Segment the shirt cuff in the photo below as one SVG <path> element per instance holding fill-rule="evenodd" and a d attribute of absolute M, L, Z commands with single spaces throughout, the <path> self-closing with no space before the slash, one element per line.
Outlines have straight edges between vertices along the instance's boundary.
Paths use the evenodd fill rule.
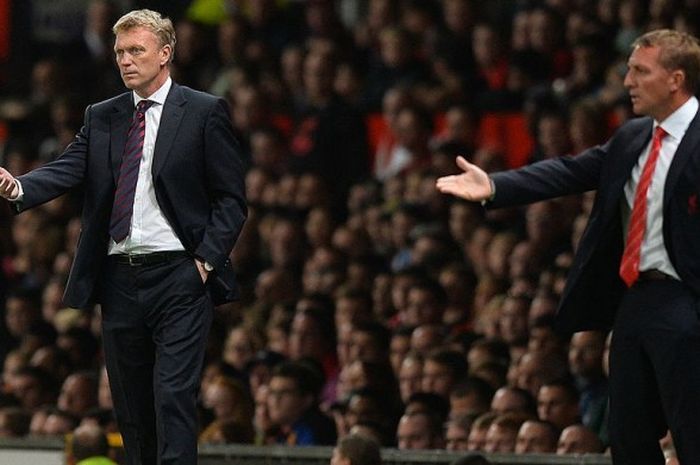
<path fill-rule="evenodd" d="M 18 189 L 18 196 L 12 199 L 7 199 L 11 202 L 16 203 L 22 202 L 24 194 L 24 193 L 21 182 L 19 181 L 20 180 L 16 178 L 14 179 Z"/>
<path fill-rule="evenodd" d="M 489 181 L 491 188 L 491 193 L 490 197 L 481 201 L 481 206 L 485 206 L 490 202 L 491 202 L 495 199 L 496 191 L 496 187 L 494 182 L 492 178 L 489 177 Z"/>

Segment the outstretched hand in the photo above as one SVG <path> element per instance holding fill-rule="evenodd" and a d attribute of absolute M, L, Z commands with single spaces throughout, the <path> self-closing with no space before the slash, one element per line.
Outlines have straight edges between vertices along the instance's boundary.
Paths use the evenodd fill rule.
<path fill-rule="evenodd" d="M 1 167 L 0 168 L 0 197 L 10 200 L 17 198 L 19 194 L 19 188 L 15 179 L 8 171 Z"/>
<path fill-rule="evenodd" d="M 458 156 L 456 160 L 457 166 L 463 170 L 462 174 L 446 176 L 437 179 L 436 186 L 439 191 L 446 194 L 451 194 L 467 200 L 477 202 L 489 199 L 492 195 L 492 187 L 488 175 L 479 167 L 466 161 L 462 156 Z"/>

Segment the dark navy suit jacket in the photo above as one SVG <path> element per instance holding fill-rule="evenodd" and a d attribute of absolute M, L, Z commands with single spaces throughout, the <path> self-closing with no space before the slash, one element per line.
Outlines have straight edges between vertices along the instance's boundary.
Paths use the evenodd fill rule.
<path fill-rule="evenodd" d="M 227 106 L 223 100 L 173 83 L 165 102 L 155 144 L 152 174 L 158 204 L 187 252 L 212 264 L 215 268 L 210 287 L 215 304 L 233 300 L 237 297 L 237 288 L 229 257 L 246 217 L 242 158 L 232 131 Z M 84 124 L 73 142 L 58 159 L 18 178 L 24 190 L 23 201 L 15 205 L 18 212 L 46 202 L 81 185 L 85 194 L 80 238 L 64 297 L 65 305 L 84 309 L 99 301 L 99 286 L 107 253 L 109 237 L 108 229 L 115 188 L 127 133 L 134 110 L 132 93 L 128 92 L 111 99 L 89 106 L 86 111 Z"/>
<path fill-rule="evenodd" d="M 496 195 L 489 207 L 524 204 L 570 194 L 575 194 L 597 189 L 594 205 L 569 274 L 558 312 L 557 323 L 559 329 L 565 333 L 593 329 L 610 329 L 625 287 L 618 273 L 624 242 L 620 208 L 624 193 L 624 187 L 639 157 L 651 138 L 653 122 L 648 116 L 631 120 L 622 126 L 605 145 L 592 148 L 578 155 L 546 160 L 512 171 L 497 173 L 492 176 L 496 189 Z M 700 296 L 700 209 L 698 205 L 700 193 L 700 116 L 696 115 L 690 125 L 673 158 L 664 187 L 663 214 L 663 237 L 671 262 L 683 282 Z"/>

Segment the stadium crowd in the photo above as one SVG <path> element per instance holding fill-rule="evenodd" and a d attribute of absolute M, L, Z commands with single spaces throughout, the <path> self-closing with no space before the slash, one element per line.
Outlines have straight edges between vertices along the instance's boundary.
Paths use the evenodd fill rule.
<path fill-rule="evenodd" d="M 247 159 L 248 220 L 231 257 L 241 282 L 241 301 L 217 308 L 201 388 L 201 443 L 330 445 L 351 432 L 371 436 L 384 447 L 528 453 L 600 453 L 607 447 L 607 334 L 586 331 L 565 339 L 555 331 L 554 316 L 570 262 L 591 208 L 591 194 L 535 204 L 524 208 L 492 211 L 437 193 L 434 180 L 453 171 L 457 153 L 492 171 L 578 151 L 601 142 L 632 113 L 622 84 L 630 43 L 645 30 L 667 27 L 698 34 L 700 0 L 286 0 L 159 2 L 82 0 L 60 10 L 37 0 L 19 3 L 15 14 L 32 24 L 4 68 L 0 109 L 2 165 L 17 176 L 58 156 L 80 127 L 84 105 L 124 91 L 113 58 L 111 25 L 127 9 L 147 6 L 166 12 L 175 21 L 178 40 L 172 70 L 174 81 L 227 98 L 233 123 Z M 85 423 L 115 429 L 101 351 L 99 306 L 91 312 L 62 307 L 61 297 L 80 230 L 75 193 L 17 216 L 0 206 L 0 290 L 3 316 L 0 337 L 0 436 L 62 435 Z"/>

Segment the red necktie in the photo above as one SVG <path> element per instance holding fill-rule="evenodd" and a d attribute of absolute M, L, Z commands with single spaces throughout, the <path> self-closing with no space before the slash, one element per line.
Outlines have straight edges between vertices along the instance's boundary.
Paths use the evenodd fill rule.
<path fill-rule="evenodd" d="M 626 244 L 620 266 L 620 276 L 629 288 L 634 284 L 639 275 L 640 253 L 646 227 L 647 209 L 647 194 L 654 172 L 660 151 L 662 140 L 667 133 L 658 125 L 653 137 L 650 153 L 641 173 L 635 193 L 634 202 L 629 221 Z"/>
<path fill-rule="evenodd" d="M 129 232 L 133 210 L 133 204 L 140 163 L 142 157 L 145 134 L 145 113 L 154 101 L 141 100 L 138 104 L 131 124 L 127 134 L 127 138 L 120 168 L 120 173 L 117 184 L 110 221 L 110 236 L 118 243 L 125 239 Z"/>

